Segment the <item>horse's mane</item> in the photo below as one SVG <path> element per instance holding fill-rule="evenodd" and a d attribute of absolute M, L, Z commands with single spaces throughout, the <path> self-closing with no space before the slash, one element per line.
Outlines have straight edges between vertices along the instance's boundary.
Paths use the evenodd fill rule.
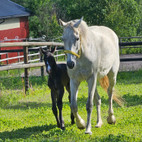
<path fill-rule="evenodd" d="M 88 30 L 88 26 L 85 21 L 81 21 L 81 23 L 79 27 L 80 33 L 83 38 L 86 39 Z"/>

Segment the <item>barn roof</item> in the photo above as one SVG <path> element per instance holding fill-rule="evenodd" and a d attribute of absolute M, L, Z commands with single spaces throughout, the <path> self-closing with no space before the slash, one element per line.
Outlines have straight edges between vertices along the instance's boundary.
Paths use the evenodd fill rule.
<path fill-rule="evenodd" d="M 30 14 L 30 12 L 23 7 L 9 0 L 0 0 L 0 19 L 9 18 L 18 17 L 29 16 Z"/>

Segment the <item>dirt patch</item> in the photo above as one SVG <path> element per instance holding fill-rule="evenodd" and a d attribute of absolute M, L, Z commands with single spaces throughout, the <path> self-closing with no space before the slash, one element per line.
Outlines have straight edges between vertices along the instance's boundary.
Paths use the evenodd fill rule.
<path fill-rule="evenodd" d="M 119 71 L 136 71 L 142 69 L 142 61 L 132 61 L 130 62 L 121 62 L 120 65 Z"/>

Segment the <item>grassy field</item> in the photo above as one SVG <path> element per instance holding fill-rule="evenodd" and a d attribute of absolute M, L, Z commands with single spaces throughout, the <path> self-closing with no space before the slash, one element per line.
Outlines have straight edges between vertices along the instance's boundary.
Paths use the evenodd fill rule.
<path fill-rule="evenodd" d="M 119 94 L 124 98 L 126 102 L 124 106 L 120 107 L 114 102 L 114 111 L 117 121 L 115 125 L 110 125 L 107 123 L 108 101 L 108 97 L 99 85 L 98 89 L 99 93 L 102 99 L 102 103 L 101 110 L 102 114 L 103 124 L 101 128 L 95 128 L 96 120 L 96 110 L 94 105 L 92 117 L 92 135 L 84 135 L 85 130 L 79 130 L 75 125 L 71 125 L 70 114 L 70 108 L 67 91 L 64 96 L 63 113 L 65 124 L 66 130 L 64 131 L 56 127 L 56 122 L 51 109 L 51 102 L 50 91 L 47 85 L 47 76 L 43 79 L 39 77 L 30 77 L 30 88 L 28 96 L 24 94 L 24 83 L 22 78 L 18 77 L 14 77 L 14 74 L 18 74 L 18 72 L 9 72 L 9 76 L 6 72 L 0 72 L 0 141 L 7 141 L 5 142 L 16 141 L 29 141 L 29 142 L 33 141 L 44 142 L 48 141 L 53 142 L 53 141 L 58 142 L 58 141 L 65 142 L 84 142 L 88 141 L 97 142 L 142 142 L 142 71 L 135 72 L 122 72 L 118 74 L 118 79 L 116 89 L 119 90 Z M 87 94 L 88 90 L 86 82 L 82 82 L 79 88 L 78 101 L 78 109 L 79 113 L 86 122 L 86 108 Z"/>

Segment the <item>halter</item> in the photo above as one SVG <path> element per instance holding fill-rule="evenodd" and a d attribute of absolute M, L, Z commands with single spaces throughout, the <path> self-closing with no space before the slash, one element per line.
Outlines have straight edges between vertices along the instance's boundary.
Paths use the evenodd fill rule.
<path fill-rule="evenodd" d="M 64 53 L 68 53 L 74 55 L 78 58 L 82 57 L 81 56 L 81 35 L 79 36 L 80 38 L 80 48 L 78 52 L 78 54 L 70 50 L 64 50 Z"/>

